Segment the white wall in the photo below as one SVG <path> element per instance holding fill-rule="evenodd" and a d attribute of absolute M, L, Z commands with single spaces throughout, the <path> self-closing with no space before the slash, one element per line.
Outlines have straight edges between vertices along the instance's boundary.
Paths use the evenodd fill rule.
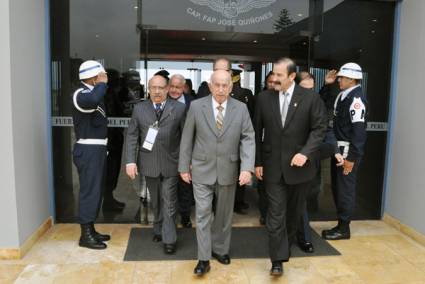
<path fill-rule="evenodd" d="M 0 114 L 1 130 L 2 136 L 0 139 L 0 179 L 1 183 L 0 190 L 0 226 L 1 230 L 0 239 L 0 248 L 10 248 L 17 247 L 19 243 L 18 233 L 16 204 L 15 181 L 15 172 L 13 152 L 12 114 L 11 89 L 11 73 L 10 68 L 11 64 L 10 57 L 10 44 L 9 40 L 10 34 L 9 11 L 9 1 L 0 1 L 0 34 L 2 38 L 2 42 L 0 45 L 0 77 L 1 95 Z"/>
<path fill-rule="evenodd" d="M 16 194 L 18 218 L 19 238 L 21 244 L 44 222 L 49 215 L 47 131 L 46 118 L 46 49 L 46 39 L 49 35 L 45 32 L 45 0 L 10 0 L 11 46 L 12 98 L 12 107 L 16 188 Z"/>
<path fill-rule="evenodd" d="M 425 0 L 406 0 L 401 3 L 399 54 L 397 76 L 397 94 L 395 102 L 395 117 L 392 134 L 393 139 L 389 177 L 389 184 L 385 212 L 398 219 L 403 223 L 412 227 L 425 235 L 425 154 L 424 150 L 425 138 L 425 18 L 423 14 L 425 10 Z"/>
<path fill-rule="evenodd" d="M 1 229 L 0 240 L 0 248 L 18 247 L 24 243 L 49 216 L 48 169 L 48 147 L 47 134 L 49 130 L 47 124 L 46 68 L 48 68 L 46 61 L 46 37 L 45 22 L 46 24 L 45 0 L 10 0 L 0 2 L 0 27 L 2 38 L 0 53 L 2 63 L 0 71 L 2 99 L 0 106 L 0 116 L 2 128 L 0 140 L 0 179 L 1 183 L 0 222 Z"/>

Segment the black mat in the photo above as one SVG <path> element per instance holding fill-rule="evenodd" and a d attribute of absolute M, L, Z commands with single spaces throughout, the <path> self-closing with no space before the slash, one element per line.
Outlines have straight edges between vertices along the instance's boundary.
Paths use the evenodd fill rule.
<path fill-rule="evenodd" d="M 126 252 L 124 257 L 124 261 L 143 261 L 166 260 L 197 260 L 197 249 L 195 229 L 186 229 L 182 228 L 178 229 L 177 253 L 173 255 L 164 255 L 162 243 L 156 243 L 152 242 L 152 228 L 133 228 L 131 231 Z M 231 250 L 230 254 L 232 258 L 268 258 L 268 239 L 265 227 L 232 227 L 232 233 Z M 312 231 L 312 240 L 315 250 L 314 254 L 307 254 L 300 250 L 297 246 L 293 246 L 291 251 L 293 257 L 328 256 L 341 254 L 327 242 L 320 237 L 315 231 Z"/>

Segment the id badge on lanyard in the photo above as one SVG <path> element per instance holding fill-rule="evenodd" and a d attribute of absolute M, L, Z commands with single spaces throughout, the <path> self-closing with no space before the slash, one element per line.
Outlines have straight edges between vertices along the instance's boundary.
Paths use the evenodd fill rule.
<path fill-rule="evenodd" d="M 159 129 L 158 125 L 158 121 L 157 121 L 151 126 L 150 126 L 143 144 L 142 147 L 143 148 L 149 151 L 151 151 L 154 145 Z"/>

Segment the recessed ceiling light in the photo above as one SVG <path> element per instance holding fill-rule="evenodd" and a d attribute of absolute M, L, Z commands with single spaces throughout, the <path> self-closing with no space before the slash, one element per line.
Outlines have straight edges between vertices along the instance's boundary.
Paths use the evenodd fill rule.
<path fill-rule="evenodd" d="M 371 33 L 374 34 L 375 32 L 375 30 L 371 30 Z"/>
<path fill-rule="evenodd" d="M 372 19 L 373 22 L 378 22 L 378 19 Z"/>
<path fill-rule="evenodd" d="M 253 43 L 258 43 L 258 41 L 257 40 L 253 40 Z"/>
<path fill-rule="evenodd" d="M 299 13 L 300 14 L 296 14 L 298 15 L 296 16 L 303 17 L 303 14 Z"/>
<path fill-rule="evenodd" d="M 201 40 L 204 41 L 207 39 L 204 37 L 202 37 Z"/>

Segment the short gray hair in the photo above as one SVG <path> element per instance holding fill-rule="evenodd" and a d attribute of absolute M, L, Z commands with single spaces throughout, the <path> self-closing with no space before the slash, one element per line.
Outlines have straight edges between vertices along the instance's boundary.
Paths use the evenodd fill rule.
<path fill-rule="evenodd" d="M 170 83 L 173 79 L 177 79 L 181 81 L 181 83 L 185 84 L 186 82 L 186 80 L 184 76 L 180 74 L 175 74 L 171 76 L 170 81 Z"/>

